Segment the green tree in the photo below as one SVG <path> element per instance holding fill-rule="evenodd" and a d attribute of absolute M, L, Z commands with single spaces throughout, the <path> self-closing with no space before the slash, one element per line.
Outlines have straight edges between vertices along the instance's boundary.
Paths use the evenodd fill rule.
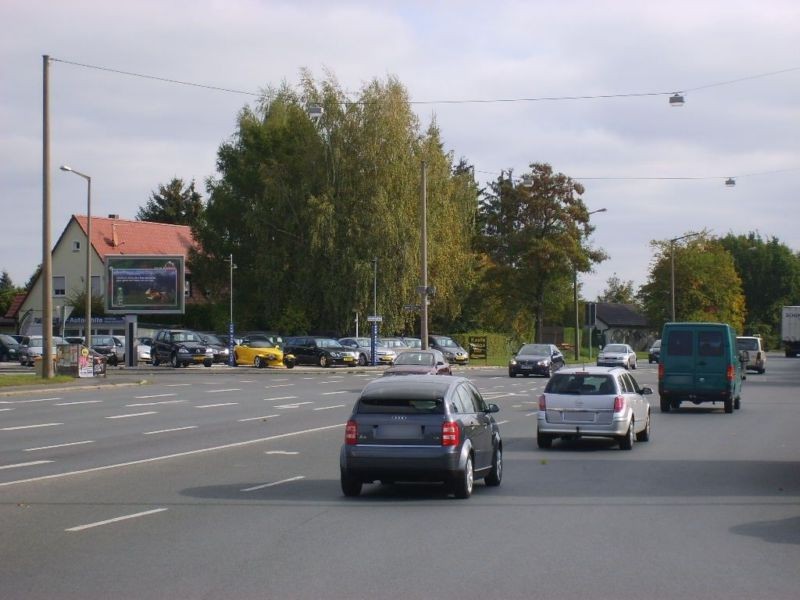
<path fill-rule="evenodd" d="M 175 177 L 168 184 L 159 186 L 158 190 L 152 193 L 150 198 L 145 206 L 139 209 L 137 220 L 183 225 L 193 225 L 202 214 L 204 208 L 201 195 L 196 191 L 194 180 L 186 187 L 182 179 Z"/>
<path fill-rule="evenodd" d="M 583 186 L 562 173 L 555 173 L 549 164 L 534 163 L 523 177 L 524 184 L 516 184 L 512 178 L 502 176 L 492 184 L 480 208 L 480 225 L 482 229 L 479 246 L 492 261 L 486 272 L 489 287 L 502 295 L 506 307 L 505 320 L 508 330 L 533 322 L 536 329 L 536 339 L 541 341 L 545 315 L 561 314 L 572 299 L 573 272 L 588 272 L 592 265 L 606 259 L 605 252 L 589 247 L 587 239 L 595 228 L 590 224 L 589 212 L 581 197 L 584 192 Z"/>
<path fill-rule="evenodd" d="M 647 283 L 640 288 L 639 297 L 652 324 L 660 330 L 664 323 L 671 320 L 671 303 L 672 251 L 674 253 L 675 305 L 676 321 L 708 321 L 728 323 L 740 332 L 744 329 L 745 303 L 741 280 L 736 270 L 733 258 L 720 241 L 709 236 L 705 231 L 697 236 L 679 243 L 672 244 L 669 240 L 655 240 L 650 243 L 655 253 Z"/>
<path fill-rule="evenodd" d="M 14 297 L 20 290 L 14 285 L 9 273 L 4 269 L 0 278 L 0 316 L 4 315 L 7 311 Z"/>
<path fill-rule="evenodd" d="M 622 281 L 615 272 L 612 276 L 607 279 L 606 288 L 601 295 L 598 295 L 597 302 L 601 302 L 627 304 L 638 304 L 633 281 Z"/>

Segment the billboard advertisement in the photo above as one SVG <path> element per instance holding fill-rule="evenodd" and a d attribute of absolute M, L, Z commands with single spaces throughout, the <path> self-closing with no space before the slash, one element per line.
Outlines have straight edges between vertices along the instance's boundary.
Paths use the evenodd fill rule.
<path fill-rule="evenodd" d="M 184 314 L 184 256 L 112 255 L 106 257 L 106 312 L 113 314 Z"/>

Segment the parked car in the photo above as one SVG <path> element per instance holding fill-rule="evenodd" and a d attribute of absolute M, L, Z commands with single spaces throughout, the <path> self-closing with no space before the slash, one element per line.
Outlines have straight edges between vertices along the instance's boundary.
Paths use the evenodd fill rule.
<path fill-rule="evenodd" d="M 648 352 L 648 363 L 651 364 L 655 362 L 659 362 L 660 356 L 661 342 L 660 338 L 653 343 Z"/>
<path fill-rule="evenodd" d="M 554 345 L 550 344 L 524 344 L 516 354 L 509 362 L 508 369 L 509 376 L 512 378 L 519 374 L 526 376 L 533 374 L 541 375 L 545 377 L 550 377 L 554 371 L 556 371 L 565 365 L 565 360 L 563 355 L 559 349 Z"/>
<path fill-rule="evenodd" d="M 242 342 L 234 347 L 234 352 L 235 364 L 238 366 L 247 365 L 251 365 L 257 368 L 272 367 L 284 365 L 291 369 L 294 365 L 294 360 L 285 360 L 284 352 L 276 345 L 268 340 L 258 339 L 251 340 L 245 337 Z"/>
<path fill-rule="evenodd" d="M 197 332 L 203 342 L 213 350 L 213 363 L 228 363 L 230 354 L 230 348 L 215 334 L 207 332 Z"/>
<path fill-rule="evenodd" d="M 416 350 L 408 349 L 399 353 L 396 358 L 393 365 L 383 372 L 383 376 L 400 375 L 451 375 L 452 371 L 443 354 L 437 350 Z"/>
<path fill-rule="evenodd" d="M 124 361 L 124 343 L 119 339 L 112 335 L 93 335 L 91 338 L 91 348 L 101 354 L 105 355 L 107 359 L 107 363 L 111 366 L 115 366 Z"/>
<path fill-rule="evenodd" d="M 357 352 L 357 361 L 358 365 L 363 366 L 372 363 L 371 338 L 365 337 L 350 337 L 346 338 L 341 338 L 338 340 L 341 345 L 353 351 Z M 396 349 L 387 347 L 380 338 L 376 344 L 376 364 L 392 364 L 397 355 Z"/>
<path fill-rule="evenodd" d="M 745 369 L 754 370 L 760 374 L 764 373 L 766 369 L 766 364 L 767 356 L 765 351 L 762 346 L 762 338 L 755 336 L 738 336 L 736 339 L 736 347 L 738 351 L 746 353 L 744 360 Z"/>
<path fill-rule="evenodd" d="M 447 336 L 437 335 L 429 335 L 428 340 L 429 348 L 435 349 L 441 351 L 450 364 L 455 364 L 464 365 L 468 364 L 468 352 L 458 344 L 451 338 Z"/>
<path fill-rule="evenodd" d="M 410 337 L 404 336 L 400 338 L 404 344 L 410 348 L 415 349 L 422 349 L 422 342 L 420 338 Z"/>
<path fill-rule="evenodd" d="M 680 408 L 681 402 L 688 401 L 698 404 L 705 402 L 722 402 L 726 413 L 731 413 L 741 405 L 741 395 L 744 372 L 739 354 L 736 348 L 735 334 L 730 325 L 723 323 L 686 322 L 682 323 L 666 323 L 662 330 L 662 343 L 658 374 L 658 386 L 661 412 Z"/>
<path fill-rule="evenodd" d="M 43 336 L 24 336 L 19 348 L 19 361 L 22 366 L 34 366 L 37 359 L 41 359 L 43 355 Z M 57 346 L 65 343 L 64 339 L 58 336 L 52 336 L 51 357 L 55 359 L 57 355 Z"/>
<path fill-rule="evenodd" d="M 137 362 L 151 363 L 151 351 L 153 342 L 153 338 L 148 336 L 144 336 L 142 337 L 138 337 L 136 341 L 137 355 Z"/>
<path fill-rule="evenodd" d="M 502 455 L 503 447 L 499 428 L 492 415 L 500 410 L 493 404 L 487 405 L 477 388 L 466 378 L 450 376 L 411 375 L 404 377 L 382 377 L 368 383 L 356 402 L 345 430 L 345 441 L 340 453 L 340 483 L 345 496 L 358 496 L 364 484 L 379 480 L 383 483 L 414 481 L 441 481 L 447 483 L 457 498 L 468 498 L 472 493 L 475 478 L 483 478 L 488 486 L 500 486 L 503 469 Z"/>
<path fill-rule="evenodd" d="M 602 348 L 597 357 L 597 366 L 620 366 L 626 369 L 637 369 L 637 359 L 635 351 L 627 344 L 611 343 Z"/>
<path fill-rule="evenodd" d="M 648 441 L 650 437 L 650 406 L 645 396 L 653 393 L 651 388 L 640 386 L 634 377 L 622 367 L 569 367 L 560 370 L 552 376 L 539 400 L 537 420 L 537 446 L 543 449 L 550 448 L 554 440 L 560 438 L 609 437 L 618 440 L 621 450 L 631 450 L 635 441 Z"/>
<path fill-rule="evenodd" d="M 356 366 L 358 356 L 356 352 L 345 347 L 336 340 L 331 338 L 307 336 L 300 336 L 287 339 L 284 343 L 284 353 L 289 353 L 295 356 L 296 364 L 315 365 L 322 367 L 330 367 L 335 365 Z"/>
<path fill-rule="evenodd" d="M 15 362 L 19 360 L 19 353 L 20 345 L 18 341 L 12 337 L 6 334 L 0 334 L 0 361 L 7 362 L 11 361 Z"/>
<path fill-rule="evenodd" d="M 252 331 L 242 334 L 238 342 L 240 342 L 245 338 L 246 338 L 252 341 L 259 340 L 269 341 L 281 349 L 284 347 L 285 340 L 281 335 L 275 332 L 267 331 Z M 227 341 L 227 334 L 224 339 Z"/>
<path fill-rule="evenodd" d="M 213 349 L 205 344 L 199 334 L 191 330 L 175 329 L 164 329 L 157 332 L 151 348 L 152 363 L 155 367 L 162 363 L 166 363 L 176 368 L 181 366 L 185 367 L 191 364 L 202 364 L 206 367 L 211 367 L 213 363 Z"/>
<path fill-rule="evenodd" d="M 392 349 L 397 353 L 403 351 L 412 347 L 407 342 L 404 338 L 398 337 L 381 337 L 379 339 L 382 345 Z M 421 341 L 420 344 L 415 348 L 421 348 Z"/>

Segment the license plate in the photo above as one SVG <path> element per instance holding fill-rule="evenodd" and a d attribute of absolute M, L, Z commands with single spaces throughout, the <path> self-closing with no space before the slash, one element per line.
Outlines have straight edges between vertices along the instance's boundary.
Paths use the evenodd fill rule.
<path fill-rule="evenodd" d="M 563 417 L 565 422 L 594 422 L 595 418 L 595 413 L 590 411 L 572 411 L 568 412 L 565 412 Z"/>
<path fill-rule="evenodd" d="M 353 357 L 349 356 L 347 356 L 343 358 L 344 362 L 352 362 L 354 360 Z"/>
<path fill-rule="evenodd" d="M 529 370 L 533 369 L 533 366 L 531 365 L 522 365 L 521 368 L 524 369 Z"/>
<path fill-rule="evenodd" d="M 376 432 L 376 438 L 381 439 L 420 439 L 422 436 L 421 427 L 418 425 L 396 424 L 398 425 L 381 425 Z"/>

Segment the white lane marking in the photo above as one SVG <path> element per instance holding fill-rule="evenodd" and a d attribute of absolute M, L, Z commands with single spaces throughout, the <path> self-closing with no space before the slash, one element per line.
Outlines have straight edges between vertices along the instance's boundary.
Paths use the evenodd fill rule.
<path fill-rule="evenodd" d="M 51 460 L 42 460 L 38 461 L 34 461 L 0 466 L 0 470 L 15 468 L 51 463 L 54 462 Z"/>
<path fill-rule="evenodd" d="M 165 387 L 185 387 L 190 386 L 193 384 L 187 383 L 176 383 L 174 384 L 165 384 Z"/>
<path fill-rule="evenodd" d="M 4 401 L 0 401 L 0 404 L 22 404 L 42 402 L 53 401 L 63 399 L 60 397 L 54 397 L 52 398 L 35 399 L 27 400 Z"/>
<path fill-rule="evenodd" d="M 177 458 L 220 450 L 224 450 L 296 436 L 311 433 L 315 433 L 331 429 L 341 429 L 344 424 L 338 423 L 334 425 L 325 426 L 281 434 L 218 446 L 211 447 L 156 457 L 78 470 L 19 480 L 0 483 L 0 488 L 22 483 L 29 483 L 107 470 Z"/>
<path fill-rule="evenodd" d="M 277 417 L 280 415 L 266 415 L 264 416 L 239 419 L 238 422 L 245 422 L 257 420 L 263 420 Z"/>
<path fill-rule="evenodd" d="M 104 400 L 87 400 L 83 401 L 77 401 L 65 402 L 55 403 L 54 406 L 65 406 L 76 405 L 96 403 L 102 403 Z"/>
<path fill-rule="evenodd" d="M 505 424 L 509 422 L 508 420 L 502 420 L 504 421 L 499 421 L 498 420 L 497 425 L 501 425 Z"/>
<path fill-rule="evenodd" d="M 273 385 L 265 386 L 265 389 L 277 388 L 286 387 L 291 387 L 295 384 L 280 384 L 276 385 Z"/>
<path fill-rule="evenodd" d="M 49 427 L 63 425 L 63 423 L 46 423 L 44 424 L 40 424 L 23 426 L 7 427 L 0 429 L 0 431 L 9 431 L 30 429 L 37 428 L 45 427 Z"/>
<path fill-rule="evenodd" d="M 238 382 L 243 383 L 255 383 L 255 381 L 253 380 L 241 380 Z"/>
<path fill-rule="evenodd" d="M 505 397 L 510 397 L 517 396 L 517 394 L 512 392 L 511 393 L 499 394 L 491 396 L 491 399 L 495 399 Z"/>
<path fill-rule="evenodd" d="M 534 416 L 538 415 L 538 411 L 536 412 L 526 413 L 525 416 Z"/>
<path fill-rule="evenodd" d="M 163 397 L 168 397 L 175 396 L 178 394 L 174 393 L 165 393 L 161 394 L 156 394 L 148 395 L 136 396 L 133 398 L 138 399 L 147 399 Z"/>
<path fill-rule="evenodd" d="M 325 396 L 330 395 L 342 394 L 349 393 L 345 390 L 340 390 L 342 391 L 335 391 L 322 393 L 321 395 Z"/>
<path fill-rule="evenodd" d="M 65 529 L 66 532 L 76 532 L 96 527 L 131 519 L 163 512 L 169 509 L 166 508 L 160 508 L 152 510 L 118 517 L 106 520 Z"/>
<path fill-rule="evenodd" d="M 337 378 L 339 379 L 328 380 L 330 381 L 325 381 L 317 382 L 321 385 L 325 384 L 338 383 L 342 381 L 342 378 Z"/>
<path fill-rule="evenodd" d="M 315 411 L 320 411 L 333 409 L 347 406 L 343 404 L 339 405 L 337 405 L 322 407 L 321 407 L 313 409 Z"/>
<path fill-rule="evenodd" d="M 286 400 L 295 399 L 298 397 L 296 396 L 282 396 L 280 397 L 264 398 L 264 401 L 275 401 Z"/>
<path fill-rule="evenodd" d="M 290 404 L 280 405 L 276 405 L 275 408 L 280 409 L 286 409 L 297 408 L 303 405 L 311 404 L 314 402 L 308 401 L 306 402 L 301 402 Z"/>
<path fill-rule="evenodd" d="M 95 442 L 90 440 L 88 441 L 82 441 L 55 445 L 40 447 L 25 449 L 24 452 L 29 452 L 41 450 L 46 450 L 65 447 L 93 443 Z"/>
<path fill-rule="evenodd" d="M 185 403 L 187 400 L 170 400 L 166 401 L 159 401 L 142 403 L 138 403 L 128 404 L 124 407 L 137 407 L 150 406 L 170 404 Z"/>
<path fill-rule="evenodd" d="M 225 406 L 238 405 L 238 402 L 229 402 L 227 403 L 219 403 L 215 404 L 201 405 L 195 406 L 195 408 L 207 408 L 220 407 Z"/>
<path fill-rule="evenodd" d="M 242 492 L 247 492 L 254 491 L 275 486 L 290 482 L 297 481 L 301 480 L 306 478 L 303 476 L 296 476 L 294 477 L 270 483 L 260 485 L 240 490 Z"/>
<path fill-rule="evenodd" d="M 143 432 L 143 435 L 151 435 L 172 432 L 181 431 L 185 430 L 196 429 L 198 426 L 187 426 L 183 427 L 152 431 L 148 432 Z"/>
<path fill-rule="evenodd" d="M 216 393 L 220 393 L 237 391 L 241 391 L 241 388 L 230 388 L 226 389 L 223 389 L 207 390 L 206 393 L 211 394 Z"/>
<path fill-rule="evenodd" d="M 16 409 L 12 408 L 2 408 L 1 410 L 0 408 L 0 412 L 7 411 L 11 411 Z"/>
<path fill-rule="evenodd" d="M 108 419 L 119 419 L 133 417 L 150 415 L 159 413 L 156 411 L 146 411 L 148 412 L 134 413 L 127 414 L 112 416 L 108 416 L 104 418 Z"/>
<path fill-rule="evenodd" d="M 277 382 L 287 381 L 290 379 L 286 378 L 277 378 L 273 380 Z"/>
<path fill-rule="evenodd" d="M 288 451 L 277 450 L 273 451 L 266 451 L 265 454 L 268 455 L 297 455 L 300 453 L 297 451 Z"/>

